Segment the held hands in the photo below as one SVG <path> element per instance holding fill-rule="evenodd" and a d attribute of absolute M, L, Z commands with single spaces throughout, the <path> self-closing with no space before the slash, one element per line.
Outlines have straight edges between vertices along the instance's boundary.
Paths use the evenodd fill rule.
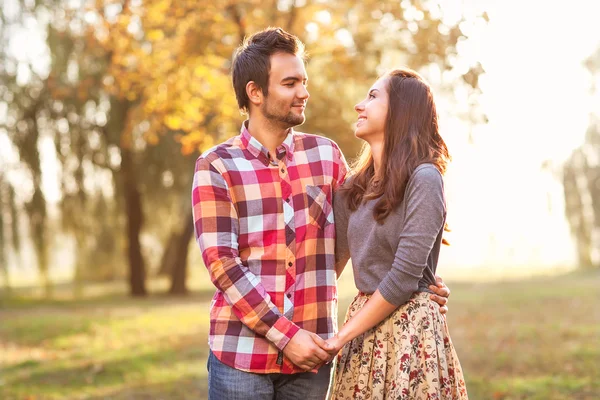
<path fill-rule="evenodd" d="M 450 293 L 450 289 L 446 286 L 441 277 L 436 275 L 436 285 L 430 285 L 429 288 L 431 290 L 436 294 L 430 294 L 430 298 L 436 302 L 440 305 L 440 314 L 446 314 L 448 310 L 447 304 Z"/>
<path fill-rule="evenodd" d="M 284 355 L 293 363 L 305 371 L 310 371 L 318 368 L 325 363 L 331 362 L 347 341 L 340 336 L 341 332 L 326 341 L 314 333 L 301 329 L 289 342 L 283 350 Z M 441 277 L 436 275 L 436 285 L 430 285 L 429 288 L 436 294 L 431 294 L 430 298 L 439 304 L 441 313 L 446 314 L 448 310 L 447 304 L 450 293 L 450 289 L 446 286 Z M 349 339 L 357 335 L 352 335 Z M 347 333 L 344 337 L 348 337 Z"/>
<path fill-rule="evenodd" d="M 328 351 L 329 355 L 329 357 L 326 363 L 330 363 L 335 357 L 345 344 L 345 342 L 338 336 L 340 335 L 336 335 L 331 338 L 325 341 L 329 349 Z"/>
<path fill-rule="evenodd" d="M 301 329 L 292 337 L 283 350 L 284 355 L 293 363 L 305 371 L 310 371 L 319 367 L 330 359 L 332 348 L 320 337 L 314 333 Z"/>

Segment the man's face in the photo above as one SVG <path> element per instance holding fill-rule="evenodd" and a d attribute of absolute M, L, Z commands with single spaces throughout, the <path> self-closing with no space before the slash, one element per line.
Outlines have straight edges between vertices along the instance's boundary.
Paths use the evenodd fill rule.
<path fill-rule="evenodd" d="M 269 120 L 285 129 L 302 124 L 305 120 L 304 112 L 309 95 L 307 88 L 307 75 L 303 61 L 300 57 L 286 53 L 277 53 L 271 56 L 271 68 L 269 76 L 268 93 L 260 107 L 262 113 Z"/>

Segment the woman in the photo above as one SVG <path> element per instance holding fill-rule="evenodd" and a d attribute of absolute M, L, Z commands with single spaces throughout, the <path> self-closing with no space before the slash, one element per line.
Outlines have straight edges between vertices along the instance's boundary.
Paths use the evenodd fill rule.
<path fill-rule="evenodd" d="M 336 265 L 338 276 L 351 256 L 358 293 L 349 308 L 344 326 L 328 343 L 336 350 L 343 348 L 339 356 L 332 393 L 334 399 L 468 399 L 462 371 L 448 332 L 446 321 L 437 304 L 429 298 L 429 285 L 435 285 L 435 275 L 446 215 L 442 176 L 450 157 L 445 143 L 439 134 L 436 109 L 430 87 L 415 71 L 397 68 L 381 78 L 369 90 L 367 98 L 354 107 L 359 114 L 355 135 L 366 142 L 361 156 L 350 177 L 334 199 L 335 220 L 337 228 Z"/>

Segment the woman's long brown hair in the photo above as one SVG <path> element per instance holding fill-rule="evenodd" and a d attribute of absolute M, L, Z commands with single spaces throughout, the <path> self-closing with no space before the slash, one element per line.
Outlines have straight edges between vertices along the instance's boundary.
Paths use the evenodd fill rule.
<path fill-rule="evenodd" d="M 353 166 L 351 185 L 345 188 L 348 192 L 348 204 L 351 210 L 356 210 L 362 202 L 379 198 L 374 208 L 374 218 L 379 224 L 383 223 L 388 215 L 403 201 L 406 186 L 411 175 L 417 166 L 424 163 L 431 163 L 444 175 L 450 157 L 447 147 L 438 130 L 438 118 L 435 104 L 430 87 L 418 73 L 409 69 L 394 69 L 383 76 L 387 77 L 386 85 L 389 98 L 389 105 L 384 130 L 384 146 L 382 158 L 382 170 L 376 182 L 373 156 L 369 145 L 365 143 L 357 161 Z"/>

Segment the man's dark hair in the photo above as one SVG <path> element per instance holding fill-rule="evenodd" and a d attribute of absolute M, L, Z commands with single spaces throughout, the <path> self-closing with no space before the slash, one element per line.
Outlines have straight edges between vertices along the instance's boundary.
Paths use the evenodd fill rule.
<path fill-rule="evenodd" d="M 295 36 L 287 32 L 280 28 L 269 27 L 246 38 L 243 43 L 236 51 L 234 55 L 232 69 L 232 77 L 235 93 L 239 108 L 245 112 L 249 112 L 249 99 L 246 92 L 246 86 L 248 82 L 254 81 L 266 97 L 268 94 L 268 87 L 270 67 L 270 58 L 273 54 L 280 53 L 286 53 L 299 56 L 304 60 L 305 56 L 304 49 L 304 44 Z"/>

